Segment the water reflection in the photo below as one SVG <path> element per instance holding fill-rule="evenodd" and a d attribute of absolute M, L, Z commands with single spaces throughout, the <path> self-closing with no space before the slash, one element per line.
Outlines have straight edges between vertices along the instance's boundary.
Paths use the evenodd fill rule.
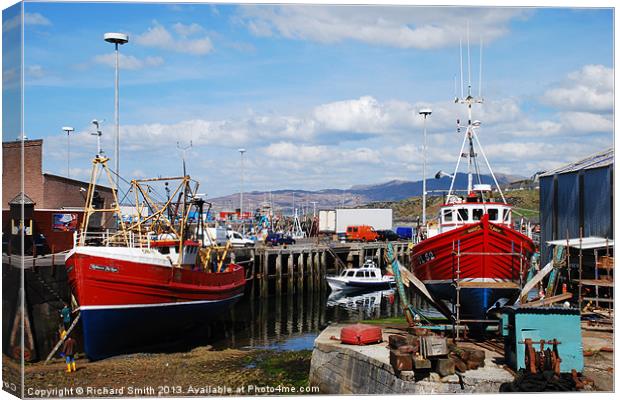
<path fill-rule="evenodd" d="M 326 305 L 328 309 L 337 307 L 344 311 L 344 316 L 348 315 L 348 318 L 340 318 L 338 322 L 365 319 L 372 319 L 381 318 L 381 308 L 382 302 L 385 298 L 389 303 L 393 304 L 395 299 L 395 292 L 393 288 L 388 290 L 376 291 L 345 292 L 341 291 L 331 292 L 327 299 Z"/>
<path fill-rule="evenodd" d="M 261 298 L 253 299 L 245 297 L 241 300 L 225 315 L 196 327 L 188 338 L 192 346 L 203 344 L 211 344 L 216 348 L 255 348 L 289 350 L 311 349 L 315 338 L 328 324 L 338 322 L 343 323 L 397 316 L 403 314 L 399 308 L 397 296 L 393 289 L 384 291 L 347 293 L 311 292 L 302 295 Z"/>

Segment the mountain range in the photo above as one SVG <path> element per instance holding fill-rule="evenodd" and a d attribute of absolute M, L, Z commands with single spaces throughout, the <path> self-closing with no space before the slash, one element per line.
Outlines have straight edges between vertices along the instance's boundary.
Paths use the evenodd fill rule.
<path fill-rule="evenodd" d="M 259 207 L 262 203 L 271 202 L 275 210 L 281 210 L 288 215 L 295 208 L 300 209 L 304 208 L 311 213 L 316 202 L 316 209 L 329 209 L 339 207 L 352 207 L 379 201 L 396 201 L 422 195 L 423 181 L 415 181 L 393 180 L 384 183 L 365 185 L 355 185 L 348 189 L 326 189 L 313 191 L 290 189 L 285 189 L 270 191 L 253 191 L 244 193 L 244 210 L 253 210 Z M 429 196 L 445 194 L 449 190 L 451 178 L 445 176 L 438 179 L 432 177 L 427 180 L 427 190 Z M 239 208 L 240 193 L 209 199 L 216 210 L 226 209 L 231 210 Z M 454 187 L 457 191 L 467 189 L 467 173 L 457 173 Z M 523 178 L 518 176 L 502 174 L 496 174 L 497 182 L 502 186 Z M 489 175 L 481 175 L 481 183 L 492 184 L 494 179 Z"/>

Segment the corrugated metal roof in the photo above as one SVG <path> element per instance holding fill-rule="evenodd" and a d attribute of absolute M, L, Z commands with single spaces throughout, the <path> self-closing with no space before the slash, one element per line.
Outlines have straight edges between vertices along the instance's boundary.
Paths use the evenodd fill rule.
<path fill-rule="evenodd" d="M 557 168 L 546 172 L 539 175 L 539 177 L 551 176 L 553 175 L 573 172 L 588 169 L 598 168 L 613 165 L 614 161 L 614 148 L 612 147 L 602 151 L 591 155 L 583 159 Z"/>

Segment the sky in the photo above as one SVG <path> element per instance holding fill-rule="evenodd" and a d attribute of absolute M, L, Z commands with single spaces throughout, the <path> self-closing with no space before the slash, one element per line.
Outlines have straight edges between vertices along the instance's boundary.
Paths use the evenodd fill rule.
<path fill-rule="evenodd" d="M 422 179 L 423 119 L 418 113 L 423 106 L 434 110 L 427 120 L 429 177 L 438 170 L 453 171 L 463 138 L 456 131 L 456 119 L 465 120 L 465 107 L 454 103 L 455 92 L 460 95 L 459 41 L 463 43 L 464 87 L 470 80 L 474 96 L 482 89 L 483 104 L 474 107 L 473 118 L 482 122 L 478 135 L 494 171 L 527 177 L 613 146 L 613 10 L 602 8 L 464 8 L 460 7 L 190 4 L 54 3 L 26 2 L 24 8 L 24 129 L 28 139 L 44 138 L 44 171 L 67 176 L 67 137 L 60 127 L 72 125 L 70 177 L 87 180 L 96 147 L 91 120 L 104 120 L 102 146 L 108 156 L 114 155 L 114 46 L 102 40 L 105 32 L 127 32 L 130 42 L 120 47 L 120 89 L 121 175 L 126 178 L 180 175 L 182 147 L 193 146 L 186 153 L 188 172 L 201 183 L 200 191 L 212 197 L 240 191 L 240 148 L 244 148 L 244 190 L 348 188 L 352 185 Z M 5 38 L 17 30 L 12 14 L 4 12 L 3 31 Z M 6 123 L 2 139 L 11 141 L 20 134 Z M 470 32 L 470 62 L 467 56 L 467 24 Z M 12 89 L 5 80 L 4 91 Z"/>

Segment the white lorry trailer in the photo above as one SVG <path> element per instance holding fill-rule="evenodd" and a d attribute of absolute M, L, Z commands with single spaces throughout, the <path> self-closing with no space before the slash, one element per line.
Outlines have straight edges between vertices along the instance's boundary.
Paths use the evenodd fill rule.
<path fill-rule="evenodd" d="M 319 214 L 319 232 L 324 233 L 345 233 L 347 226 L 360 225 L 366 225 L 371 226 L 376 230 L 385 230 L 392 229 L 393 220 L 392 219 L 392 209 L 368 209 L 361 208 L 357 209 L 320 210 Z"/>

